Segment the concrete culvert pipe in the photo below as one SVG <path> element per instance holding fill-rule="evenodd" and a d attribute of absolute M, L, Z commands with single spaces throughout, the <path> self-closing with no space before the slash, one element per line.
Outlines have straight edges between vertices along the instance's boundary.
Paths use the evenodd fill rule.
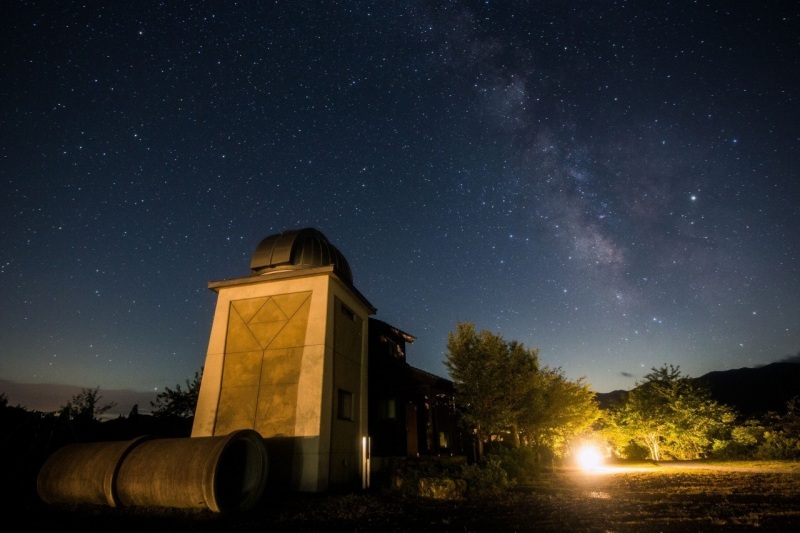
<path fill-rule="evenodd" d="M 115 507 L 119 505 L 115 487 L 118 470 L 126 455 L 131 449 L 149 437 L 144 436 L 133 440 L 125 441 L 86 443 L 79 443 L 67 445 L 59 449 L 48 458 L 40 470 L 37 479 L 37 488 L 40 498 L 46 503 L 74 503 L 105 504 Z"/>
<path fill-rule="evenodd" d="M 40 471 L 37 483 L 40 498 L 47 503 L 91 503 L 115 506 L 154 506 L 188 508 L 207 508 L 215 512 L 240 511 L 252 508 L 260 499 L 266 485 L 268 460 L 265 444 L 260 434 L 252 430 L 240 430 L 221 437 L 199 437 L 179 439 L 155 439 L 143 437 L 126 442 L 71 444 L 57 451 L 47 460 Z"/>

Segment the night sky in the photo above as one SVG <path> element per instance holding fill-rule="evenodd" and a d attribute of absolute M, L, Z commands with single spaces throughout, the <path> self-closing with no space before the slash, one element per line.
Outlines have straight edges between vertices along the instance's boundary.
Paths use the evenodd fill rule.
<path fill-rule="evenodd" d="M 417 337 L 407 352 L 410 364 L 444 377 L 447 336 L 461 320 L 540 350 L 541 363 L 585 379 L 599 392 L 630 388 L 652 368 L 673 363 L 689 376 L 798 358 L 800 345 L 800 26 L 795 2 L 465 2 L 42 2 L 3 1 L 0 20 L 0 380 L 157 392 L 188 380 L 203 366 L 216 299 L 207 282 L 249 276 L 250 257 L 263 237 L 290 229 L 316 227 L 343 253 L 352 267 L 355 285 L 378 310 L 375 316 Z"/>

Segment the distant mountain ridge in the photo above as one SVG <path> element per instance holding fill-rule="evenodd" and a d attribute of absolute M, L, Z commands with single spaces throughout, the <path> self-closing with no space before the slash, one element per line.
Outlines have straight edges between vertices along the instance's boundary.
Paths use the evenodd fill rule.
<path fill-rule="evenodd" d="M 800 364 L 791 362 L 776 362 L 761 367 L 733 369 L 722 371 L 713 371 L 693 379 L 706 385 L 717 402 L 728 405 L 744 416 L 759 415 L 771 411 L 784 414 L 788 400 L 796 396 L 800 396 Z M 597 398 L 601 407 L 607 408 L 628 391 L 617 390 L 607 393 L 598 393 Z"/>

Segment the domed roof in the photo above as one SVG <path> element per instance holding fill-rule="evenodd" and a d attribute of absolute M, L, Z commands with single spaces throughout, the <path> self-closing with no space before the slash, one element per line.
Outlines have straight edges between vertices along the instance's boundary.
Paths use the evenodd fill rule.
<path fill-rule="evenodd" d="M 325 266 L 333 266 L 335 271 L 339 276 L 352 285 L 353 281 L 350 267 L 347 261 L 340 251 L 319 231 L 313 228 L 306 228 L 297 230 L 288 230 L 282 233 L 269 236 L 262 240 L 253 254 L 250 267 L 252 276 L 258 276 L 272 271 L 295 270 Z"/>

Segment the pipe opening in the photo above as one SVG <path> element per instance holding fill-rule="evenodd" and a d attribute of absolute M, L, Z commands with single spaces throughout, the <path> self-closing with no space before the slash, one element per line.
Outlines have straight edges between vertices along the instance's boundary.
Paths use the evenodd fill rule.
<path fill-rule="evenodd" d="M 267 457 L 263 443 L 260 436 L 249 435 L 250 438 L 242 438 L 230 441 L 220 456 L 214 478 L 214 493 L 216 497 L 216 505 L 220 511 L 249 509 L 258 502 L 263 493 L 267 471 Z M 253 442 L 256 438 L 260 442 Z"/>

